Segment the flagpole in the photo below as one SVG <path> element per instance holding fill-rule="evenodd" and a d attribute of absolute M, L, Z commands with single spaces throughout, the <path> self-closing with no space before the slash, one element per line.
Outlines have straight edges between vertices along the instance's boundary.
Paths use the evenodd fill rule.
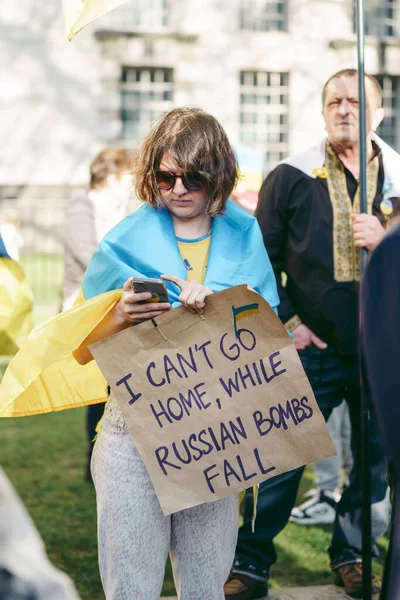
<path fill-rule="evenodd" d="M 371 480 L 370 457 L 370 418 L 368 402 L 363 383 L 361 380 L 361 454 L 362 510 L 362 563 L 363 567 L 362 580 L 363 600 L 372 600 L 372 559 L 371 546 L 372 542 L 371 525 Z M 360 160 L 360 209 L 362 213 L 367 213 L 367 177 L 366 118 L 365 85 L 364 54 L 364 11 L 363 0 L 357 0 L 357 31 L 358 65 L 359 113 L 359 138 Z M 361 274 L 365 270 L 367 259 L 367 248 L 361 248 Z"/>

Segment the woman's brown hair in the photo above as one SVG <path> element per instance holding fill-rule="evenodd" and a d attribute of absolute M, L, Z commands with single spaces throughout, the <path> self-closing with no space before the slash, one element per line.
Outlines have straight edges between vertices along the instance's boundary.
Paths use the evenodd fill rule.
<path fill-rule="evenodd" d="M 183 171 L 200 173 L 206 182 L 205 190 L 210 199 L 206 211 L 211 216 L 220 213 L 224 208 L 226 201 L 237 183 L 238 175 L 238 167 L 236 159 L 224 129 L 214 117 L 198 108 L 186 108 L 173 109 L 159 119 L 145 140 L 136 159 L 134 169 L 136 176 L 136 193 L 140 199 L 155 207 L 159 205 L 160 193 L 155 180 L 155 173 L 159 167 L 164 154 L 168 152 L 169 158 Z"/>

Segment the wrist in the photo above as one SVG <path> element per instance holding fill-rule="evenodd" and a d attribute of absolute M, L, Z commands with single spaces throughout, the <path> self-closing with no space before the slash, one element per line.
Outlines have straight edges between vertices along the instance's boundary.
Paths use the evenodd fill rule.
<path fill-rule="evenodd" d="M 115 305 L 113 309 L 115 320 L 116 318 L 116 323 L 121 326 L 127 323 L 129 319 L 127 319 L 124 311 L 121 304 L 121 300 L 119 300 Z"/>
<path fill-rule="evenodd" d="M 289 320 L 284 323 L 286 330 L 292 333 L 298 326 L 302 324 L 302 320 L 301 319 L 298 315 L 293 315 Z"/>

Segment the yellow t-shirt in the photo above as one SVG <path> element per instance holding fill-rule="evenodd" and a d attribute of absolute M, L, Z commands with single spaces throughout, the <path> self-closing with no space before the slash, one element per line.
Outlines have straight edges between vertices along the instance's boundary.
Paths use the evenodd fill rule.
<path fill-rule="evenodd" d="M 211 238 L 211 232 L 203 237 L 191 240 L 177 238 L 178 247 L 187 272 L 186 280 L 190 282 L 194 280 L 202 284 L 205 278 L 208 261 Z"/>

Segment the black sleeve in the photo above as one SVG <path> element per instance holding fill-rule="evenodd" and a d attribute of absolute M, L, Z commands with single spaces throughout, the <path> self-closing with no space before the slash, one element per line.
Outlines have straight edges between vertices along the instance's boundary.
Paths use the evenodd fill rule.
<path fill-rule="evenodd" d="M 293 167 L 286 165 L 279 165 L 265 179 L 259 193 L 259 199 L 255 215 L 259 223 L 262 233 L 265 247 L 267 251 L 275 274 L 280 301 L 278 312 L 283 324 L 297 313 L 286 289 L 282 284 L 282 274 L 284 270 L 284 256 L 287 233 L 287 224 L 290 189 L 292 188 L 290 182 L 293 178 Z"/>

